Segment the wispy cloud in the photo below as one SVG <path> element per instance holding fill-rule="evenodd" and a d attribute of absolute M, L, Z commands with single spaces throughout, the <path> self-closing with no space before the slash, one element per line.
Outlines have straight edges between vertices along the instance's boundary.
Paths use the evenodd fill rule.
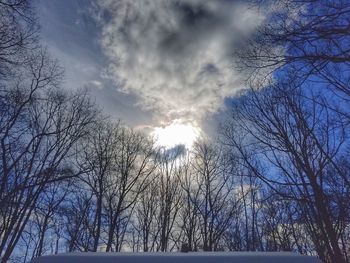
<path fill-rule="evenodd" d="M 98 4 L 98 18 L 102 28 L 101 43 L 103 50 L 109 61 L 109 65 L 106 75 L 117 83 L 120 90 L 137 96 L 139 106 L 151 110 L 162 120 L 185 119 L 191 121 L 199 121 L 209 114 L 213 113 L 222 107 L 224 98 L 231 96 L 241 89 L 240 76 L 232 69 L 232 48 L 238 44 L 241 38 L 253 31 L 263 18 L 254 10 L 249 8 L 241 2 L 192 0 L 188 1 L 170 0 L 146 0 L 142 1 L 126 0 L 115 1 L 111 0 L 100 0 Z"/>

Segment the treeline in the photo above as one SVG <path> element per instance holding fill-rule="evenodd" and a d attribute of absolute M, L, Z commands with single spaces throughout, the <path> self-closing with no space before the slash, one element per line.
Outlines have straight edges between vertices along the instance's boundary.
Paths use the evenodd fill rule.
<path fill-rule="evenodd" d="M 214 141 L 202 140 L 197 142 L 192 149 L 186 150 L 180 146 L 171 150 L 161 149 L 147 136 L 108 118 L 91 102 L 87 91 L 66 91 L 62 86 L 63 71 L 58 64 L 39 43 L 39 31 L 33 8 L 24 0 L 0 0 L 0 252 L 1 262 L 27 262 L 40 255 L 74 251 L 293 251 L 317 255 L 325 262 L 340 263 L 349 261 L 350 235 L 349 226 L 350 174 L 349 143 L 350 107 L 349 42 L 350 4 L 346 1 L 286 1 L 275 3 L 255 3 L 266 12 L 266 20 L 236 53 L 236 68 L 247 74 L 247 90 L 238 98 L 234 99 L 225 119 L 218 130 L 218 139 Z"/>

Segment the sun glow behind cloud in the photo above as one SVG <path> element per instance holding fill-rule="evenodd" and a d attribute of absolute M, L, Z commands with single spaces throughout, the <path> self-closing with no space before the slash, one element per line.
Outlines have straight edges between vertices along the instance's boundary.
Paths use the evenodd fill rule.
<path fill-rule="evenodd" d="M 235 95 L 244 88 L 241 82 L 241 75 L 232 69 L 232 57 L 233 47 L 240 44 L 240 39 L 253 32 L 262 20 L 257 9 L 243 3 L 220 0 L 216 1 L 200 0 L 147 0 L 143 1 L 125 0 L 116 1 L 106 0 L 99 0 L 96 18 L 102 29 L 101 40 L 101 47 L 109 62 L 105 72 L 105 77 L 114 81 L 119 91 L 137 96 L 137 105 L 142 108 L 153 112 L 155 118 L 158 122 L 177 119 L 200 122 L 209 115 L 215 113 L 223 107 L 224 99 Z"/>
<path fill-rule="evenodd" d="M 179 145 L 184 145 L 188 149 L 192 148 L 195 141 L 201 137 L 202 130 L 195 124 L 191 123 L 184 123 L 179 120 L 175 120 L 168 125 L 161 127 L 155 127 L 151 133 L 151 134 L 155 139 L 157 145 L 161 147 L 165 147 L 166 149 L 170 149 L 175 147 Z"/>
<path fill-rule="evenodd" d="M 156 138 L 157 144 L 168 149 L 180 145 L 190 148 L 203 132 L 200 128 L 207 118 L 225 107 L 224 103 L 225 99 L 236 95 L 245 88 L 241 81 L 245 78 L 232 68 L 234 47 L 239 46 L 244 38 L 253 33 L 264 18 L 257 9 L 240 1 L 211 0 L 146 0 L 142 1 L 126 0 L 113 1 L 109 0 L 98 0 L 96 6 L 96 10 L 93 14 L 102 30 L 100 42 L 101 49 L 108 60 L 108 65 L 104 70 L 103 79 L 115 84 L 118 91 L 135 96 L 136 100 L 136 106 L 152 114 L 154 126 L 150 128 L 149 124 L 140 125 L 151 129 L 151 135 Z"/>

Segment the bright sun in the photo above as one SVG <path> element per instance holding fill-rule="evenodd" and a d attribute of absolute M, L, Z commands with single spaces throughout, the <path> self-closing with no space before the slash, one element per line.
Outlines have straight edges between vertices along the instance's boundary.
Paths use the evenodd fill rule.
<path fill-rule="evenodd" d="M 170 124 L 166 126 L 162 127 L 155 127 L 151 133 L 151 134 L 156 140 L 157 145 L 169 149 L 181 144 L 185 146 L 188 149 L 192 148 L 194 142 L 200 137 L 201 133 L 201 129 L 197 125 L 190 123 L 186 123 L 176 120 Z"/>

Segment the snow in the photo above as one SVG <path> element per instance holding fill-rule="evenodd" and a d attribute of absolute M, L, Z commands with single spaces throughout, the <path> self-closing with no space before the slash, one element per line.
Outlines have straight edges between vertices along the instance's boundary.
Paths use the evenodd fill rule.
<path fill-rule="evenodd" d="M 141 253 L 118 253 L 96 252 L 83 252 L 79 253 L 69 253 L 39 257 L 33 260 L 32 263 L 322 263 L 318 258 L 310 256 L 305 256 L 288 252 L 193 252 L 187 253 L 173 252 L 165 253 L 159 252 L 155 253 Z"/>

